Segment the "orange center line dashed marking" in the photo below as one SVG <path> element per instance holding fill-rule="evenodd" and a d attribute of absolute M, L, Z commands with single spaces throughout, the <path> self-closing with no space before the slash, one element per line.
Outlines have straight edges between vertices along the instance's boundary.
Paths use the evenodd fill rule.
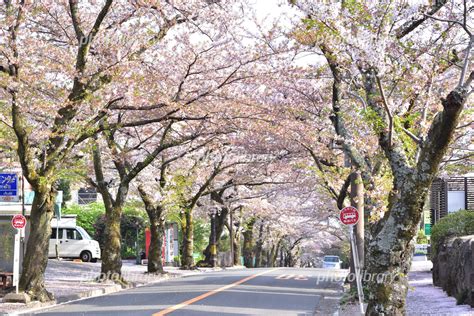
<path fill-rule="evenodd" d="M 167 314 L 187 306 L 204 299 L 208 297 L 236 286 L 255 278 L 264 274 L 272 272 L 279 269 L 277 268 L 269 270 L 250 276 L 228 285 L 219 288 L 208 292 L 188 300 L 168 308 L 159 312 L 153 314 L 152 316 L 158 316 L 167 315 Z"/>

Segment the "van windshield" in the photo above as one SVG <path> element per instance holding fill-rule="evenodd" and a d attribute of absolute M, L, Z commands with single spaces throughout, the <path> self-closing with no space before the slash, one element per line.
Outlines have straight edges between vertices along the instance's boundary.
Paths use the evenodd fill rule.
<path fill-rule="evenodd" d="M 335 256 L 325 256 L 324 258 L 324 262 L 339 262 L 339 257 Z"/>
<path fill-rule="evenodd" d="M 82 227 L 78 226 L 76 228 L 81 234 L 84 240 L 92 240 L 92 238 L 90 236 Z"/>

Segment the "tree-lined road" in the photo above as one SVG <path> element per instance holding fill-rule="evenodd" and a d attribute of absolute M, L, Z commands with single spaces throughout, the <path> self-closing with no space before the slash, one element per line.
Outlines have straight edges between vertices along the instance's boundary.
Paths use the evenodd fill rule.
<path fill-rule="evenodd" d="M 251 269 L 208 273 L 200 275 L 171 280 L 153 285 L 128 290 L 112 294 L 74 302 L 36 313 L 38 315 L 154 315 L 307 315 L 319 314 L 329 315 L 335 312 L 339 297 L 340 281 L 336 280 L 345 274 L 345 270 L 332 270 L 285 268 Z"/>

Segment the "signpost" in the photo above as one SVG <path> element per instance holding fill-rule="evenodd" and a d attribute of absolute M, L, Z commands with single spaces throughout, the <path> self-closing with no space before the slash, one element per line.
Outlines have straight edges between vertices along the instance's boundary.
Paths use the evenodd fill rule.
<path fill-rule="evenodd" d="M 26 225 L 26 218 L 22 215 L 14 215 L 11 222 L 13 229 L 14 227 L 17 231 L 15 235 L 14 246 L 14 251 L 13 274 L 13 285 L 16 289 L 16 293 L 18 294 L 19 273 L 20 255 L 20 238 L 23 231 Z"/>
<path fill-rule="evenodd" d="M 18 174 L 14 173 L 0 173 L 0 202 L 19 202 Z"/>
<path fill-rule="evenodd" d="M 12 227 L 18 229 L 23 229 L 26 225 L 26 218 L 22 215 L 15 215 L 12 219 L 11 224 L 12 222 Z"/>
<path fill-rule="evenodd" d="M 364 310 L 363 301 L 364 301 L 361 276 L 360 264 L 357 247 L 356 245 L 356 241 L 354 237 L 353 228 L 355 224 L 359 221 L 359 213 L 357 209 L 351 206 L 342 209 L 339 216 L 341 222 L 345 225 L 349 226 L 350 238 L 352 252 L 354 263 L 354 271 L 355 269 L 357 287 L 360 306 L 360 310 L 362 314 L 365 314 Z"/>
<path fill-rule="evenodd" d="M 359 214 L 357 209 L 351 206 L 350 207 L 346 207 L 340 211 L 340 219 L 343 224 L 346 225 L 352 226 L 356 224 L 359 220 Z"/>

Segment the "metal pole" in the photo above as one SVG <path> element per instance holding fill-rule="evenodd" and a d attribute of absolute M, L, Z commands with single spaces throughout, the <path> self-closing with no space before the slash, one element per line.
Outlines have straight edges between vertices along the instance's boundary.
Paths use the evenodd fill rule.
<path fill-rule="evenodd" d="M 23 170 L 21 176 L 21 180 L 22 200 L 22 215 L 24 216 L 26 215 L 25 204 L 25 188 L 24 181 Z"/>
<path fill-rule="evenodd" d="M 365 314 L 363 304 L 364 298 L 361 280 L 360 271 L 360 267 L 359 262 L 358 253 L 354 236 L 353 230 L 353 226 L 350 226 L 349 229 L 350 233 L 350 237 L 352 252 L 354 260 L 354 270 L 356 275 L 356 279 L 360 309 L 361 314 Z"/>
<path fill-rule="evenodd" d="M 20 254 L 20 260 L 21 264 L 22 264 L 26 250 L 25 244 L 26 232 L 26 227 L 25 227 L 20 237 L 20 245 L 21 249 Z M 22 199 L 21 197 L 22 203 L 22 215 L 26 217 L 25 202 L 25 187 L 24 183 L 25 179 L 23 175 L 23 170 L 22 168 L 21 177 L 21 188 L 22 194 L 21 192 Z"/>
<path fill-rule="evenodd" d="M 211 262 L 213 267 L 216 267 L 217 265 L 217 254 L 216 235 L 216 222 L 215 224 L 216 218 L 216 214 L 215 210 L 212 210 L 211 217 L 211 227 L 212 233 L 211 231 L 212 236 L 211 252 Z"/>
<path fill-rule="evenodd" d="M 364 227 L 365 223 L 364 202 L 364 188 L 360 171 L 354 170 L 351 176 L 351 205 L 357 209 L 359 213 L 359 219 L 355 226 L 355 238 L 357 250 L 357 254 L 359 257 L 358 263 L 361 271 L 364 267 L 364 242 L 365 236 Z"/>
<path fill-rule="evenodd" d="M 17 295 L 19 292 L 19 277 L 20 251 L 20 236 L 21 234 L 20 229 L 16 229 L 16 232 L 14 240 L 14 252 L 13 273 L 13 286 L 15 286 L 16 290 L 15 289 Z"/>
<path fill-rule="evenodd" d="M 135 243 L 136 259 L 136 263 L 137 265 L 141 263 L 140 253 L 139 248 L 139 229 L 137 225 L 136 230 L 136 239 Z"/>
<path fill-rule="evenodd" d="M 60 259 L 59 254 L 59 237 L 58 239 L 59 233 L 59 220 L 60 219 L 56 218 L 56 242 L 55 246 L 56 254 L 56 259 L 58 260 Z"/>
<path fill-rule="evenodd" d="M 235 265 L 234 264 L 234 249 L 233 232 L 233 211 L 231 208 L 230 213 L 230 219 L 229 232 L 230 244 L 231 262 L 231 266 Z"/>

